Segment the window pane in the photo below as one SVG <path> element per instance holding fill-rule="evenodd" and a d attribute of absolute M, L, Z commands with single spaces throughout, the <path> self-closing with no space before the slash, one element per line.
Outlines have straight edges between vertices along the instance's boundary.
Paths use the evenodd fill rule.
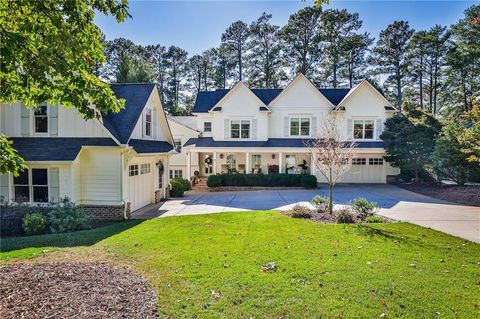
<path fill-rule="evenodd" d="M 14 176 L 13 182 L 14 180 L 14 184 L 19 185 L 27 185 L 29 184 L 28 179 L 28 170 L 25 170 L 21 172 L 20 171 L 19 176 L 15 177 Z"/>
<path fill-rule="evenodd" d="M 294 167 L 296 163 L 296 160 L 295 155 L 286 155 L 286 161 L 287 167 Z"/>
<path fill-rule="evenodd" d="M 301 135 L 306 136 L 310 135 L 310 119 L 308 118 L 302 118 L 301 123 Z"/>
<path fill-rule="evenodd" d="M 204 131 L 207 132 L 211 132 L 211 122 L 204 122 Z"/>
<path fill-rule="evenodd" d="M 290 123 L 290 135 L 294 136 L 298 136 L 300 134 L 299 125 L 300 127 L 300 122 L 298 118 L 291 118 Z"/>
<path fill-rule="evenodd" d="M 371 139 L 373 138 L 374 128 L 374 121 L 368 120 L 369 121 L 365 121 L 365 137 L 363 137 L 367 139 Z"/>
<path fill-rule="evenodd" d="M 48 187 L 46 186 L 34 186 L 33 189 L 33 201 L 36 202 L 48 202 Z"/>
<path fill-rule="evenodd" d="M 354 123 L 354 138 L 358 139 L 362 139 L 363 137 L 363 121 L 359 120 L 355 120 Z"/>
<path fill-rule="evenodd" d="M 48 170 L 46 169 L 32 169 L 32 184 L 35 185 L 48 185 Z"/>
<path fill-rule="evenodd" d="M 232 128 L 231 134 L 231 138 L 239 138 L 240 136 L 239 130 L 237 129 L 238 130 L 233 130 Z"/>
<path fill-rule="evenodd" d="M 15 202 L 21 203 L 24 202 L 29 202 L 29 187 L 27 186 L 15 186 L 14 189 L 14 198 Z"/>
<path fill-rule="evenodd" d="M 240 124 L 239 121 L 232 121 L 231 124 L 231 128 L 234 129 L 238 129 L 240 128 Z"/>
<path fill-rule="evenodd" d="M 35 119 L 34 124 L 35 122 L 35 132 L 38 133 L 47 133 L 48 131 L 48 118 L 45 116 L 36 116 Z"/>
<path fill-rule="evenodd" d="M 45 115 L 46 117 L 47 113 L 47 105 L 44 104 L 34 109 L 34 115 Z"/>

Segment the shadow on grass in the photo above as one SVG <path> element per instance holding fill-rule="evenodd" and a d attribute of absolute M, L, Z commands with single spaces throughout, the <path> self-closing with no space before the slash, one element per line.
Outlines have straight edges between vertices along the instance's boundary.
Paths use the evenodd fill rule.
<path fill-rule="evenodd" d="M 88 246 L 94 245 L 98 242 L 138 225 L 145 220 L 129 220 L 117 222 L 101 227 L 92 229 L 67 233 L 51 234 L 38 235 L 34 236 L 15 237 L 1 238 L 0 251 L 1 253 L 28 248 L 53 247 L 65 247 Z"/>
<path fill-rule="evenodd" d="M 409 240 L 406 236 L 402 236 L 394 232 L 388 231 L 382 229 L 376 228 L 367 224 L 356 224 L 355 226 L 355 230 L 360 234 L 367 237 L 372 238 L 379 238 L 381 239 L 393 241 L 398 243 L 402 242 L 406 242 Z"/>

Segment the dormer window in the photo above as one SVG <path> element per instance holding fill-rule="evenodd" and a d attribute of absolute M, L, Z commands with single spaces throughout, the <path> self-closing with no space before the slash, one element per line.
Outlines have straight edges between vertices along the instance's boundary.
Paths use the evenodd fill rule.
<path fill-rule="evenodd" d="M 151 137 L 152 135 L 152 110 L 150 109 L 146 109 L 145 111 L 145 115 L 144 132 L 145 136 Z"/>
<path fill-rule="evenodd" d="M 34 133 L 39 134 L 44 134 L 48 133 L 48 108 L 46 103 L 44 103 L 34 109 L 33 113 L 34 121 Z"/>

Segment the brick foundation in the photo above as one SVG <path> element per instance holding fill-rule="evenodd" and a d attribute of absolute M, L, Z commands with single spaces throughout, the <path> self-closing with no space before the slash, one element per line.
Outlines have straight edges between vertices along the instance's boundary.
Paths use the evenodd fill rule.
<path fill-rule="evenodd" d="M 124 206 L 122 205 L 117 206 L 95 205 L 79 205 L 80 208 L 85 209 L 88 213 L 91 219 L 96 221 L 115 220 L 124 220 Z M 126 217 L 129 218 L 129 211 Z"/>

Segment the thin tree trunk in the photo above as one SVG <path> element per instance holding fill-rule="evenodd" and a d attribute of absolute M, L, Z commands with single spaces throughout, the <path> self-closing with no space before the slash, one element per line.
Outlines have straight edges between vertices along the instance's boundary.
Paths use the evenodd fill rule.
<path fill-rule="evenodd" d="M 420 69 L 419 80 L 420 98 L 420 105 L 422 110 L 424 109 L 423 100 L 423 54 L 420 59 Z"/>
<path fill-rule="evenodd" d="M 438 64 L 436 61 L 434 71 L 434 75 L 433 94 L 433 114 L 435 117 L 437 110 L 437 86 L 438 68 Z"/>
<path fill-rule="evenodd" d="M 396 75 L 397 81 L 397 105 L 400 112 L 401 114 L 402 112 L 402 92 L 401 81 L 400 72 L 401 71 L 397 70 L 397 77 Z"/>
<path fill-rule="evenodd" d="M 242 55 L 241 50 L 240 48 L 238 52 L 239 66 L 239 80 L 241 83 L 242 79 Z"/>
<path fill-rule="evenodd" d="M 329 172 L 329 213 L 332 214 L 333 214 L 333 192 L 332 175 L 332 170 L 330 167 Z"/>

